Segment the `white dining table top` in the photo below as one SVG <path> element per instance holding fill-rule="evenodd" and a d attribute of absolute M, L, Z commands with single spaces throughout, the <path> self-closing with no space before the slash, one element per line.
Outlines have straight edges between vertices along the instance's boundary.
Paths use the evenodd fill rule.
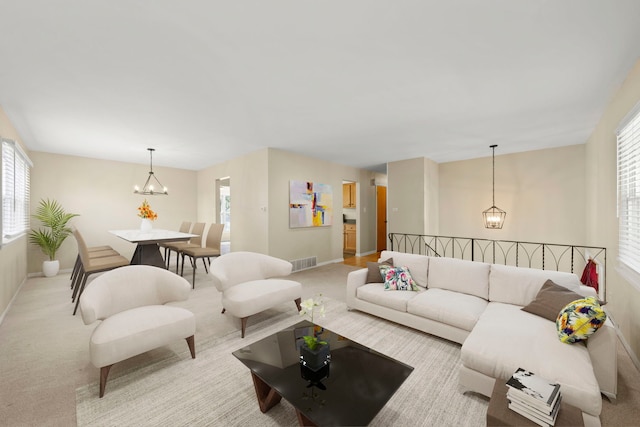
<path fill-rule="evenodd" d="M 110 233 L 118 237 L 133 243 L 154 243 L 176 241 L 186 241 L 193 237 L 197 237 L 197 235 L 189 233 L 185 233 L 176 231 L 159 229 L 154 229 L 144 232 L 139 229 L 132 229 L 128 230 L 109 230 Z"/>

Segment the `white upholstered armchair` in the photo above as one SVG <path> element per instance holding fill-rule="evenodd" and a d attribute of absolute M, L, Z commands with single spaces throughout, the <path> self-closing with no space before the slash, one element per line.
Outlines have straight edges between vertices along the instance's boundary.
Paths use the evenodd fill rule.
<path fill-rule="evenodd" d="M 165 305 L 166 303 L 187 300 L 192 289 L 187 280 L 167 270 L 151 266 L 141 265 L 130 265 L 106 272 L 92 281 L 80 296 L 80 308 L 84 323 L 88 325 L 98 320 L 103 320 L 92 333 L 90 340 L 90 357 L 92 364 L 100 369 L 100 397 L 103 397 L 109 370 L 113 364 L 180 339 L 186 339 L 192 358 L 195 358 L 194 334 L 196 327 L 195 317 L 193 313 L 183 308 Z"/>
<path fill-rule="evenodd" d="M 250 252 L 233 252 L 221 256 L 212 261 L 210 268 L 210 273 L 216 287 L 222 294 L 222 313 L 227 312 L 241 319 L 241 334 L 244 339 L 247 319 L 251 316 L 285 302 L 293 300 L 299 312 L 300 308 L 302 285 L 298 282 L 280 278 L 289 275 L 292 270 L 292 264 L 284 260 L 263 254 Z"/>

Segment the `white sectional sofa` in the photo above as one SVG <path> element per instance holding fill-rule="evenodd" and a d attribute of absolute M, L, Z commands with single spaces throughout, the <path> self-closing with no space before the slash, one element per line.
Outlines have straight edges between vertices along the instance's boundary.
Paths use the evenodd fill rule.
<path fill-rule="evenodd" d="M 584 343 L 566 344 L 559 340 L 554 322 L 520 309 L 535 299 L 542 286 L 547 280 L 585 296 L 596 296 L 593 289 L 582 285 L 575 274 L 562 272 L 515 267 L 439 257 L 432 257 L 383 250 L 380 260 L 393 259 L 393 266 L 406 266 L 418 286 L 418 291 L 385 291 L 382 276 L 378 282 L 367 283 L 368 269 L 355 270 L 349 274 L 347 285 L 347 304 L 349 308 L 359 310 L 462 344 L 461 353 L 462 366 L 459 375 L 459 380 L 464 389 L 490 396 L 496 378 L 508 379 L 517 368 L 521 367 L 560 384 L 564 401 L 581 409 L 586 425 L 600 426 L 599 416 L 602 406 L 601 392 L 611 399 L 615 399 L 617 383 L 616 333 L 609 320 Z"/>

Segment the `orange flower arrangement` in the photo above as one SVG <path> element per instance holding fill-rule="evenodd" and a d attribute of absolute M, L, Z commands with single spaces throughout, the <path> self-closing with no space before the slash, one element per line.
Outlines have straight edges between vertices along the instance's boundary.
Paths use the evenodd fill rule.
<path fill-rule="evenodd" d="M 149 204 L 146 199 L 145 199 L 140 207 L 136 208 L 138 209 L 138 215 L 139 217 L 144 219 L 148 219 L 152 221 L 158 218 L 157 214 L 151 209 L 151 208 Z"/>

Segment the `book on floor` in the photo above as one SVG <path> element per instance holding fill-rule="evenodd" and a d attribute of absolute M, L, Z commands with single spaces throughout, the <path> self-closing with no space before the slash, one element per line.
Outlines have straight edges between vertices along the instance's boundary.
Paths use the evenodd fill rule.
<path fill-rule="evenodd" d="M 560 395 L 560 385 L 556 383 L 552 383 L 545 379 L 519 367 L 506 384 L 508 387 L 507 397 L 525 402 L 529 405 L 534 407 L 547 414 L 551 413 Z"/>

